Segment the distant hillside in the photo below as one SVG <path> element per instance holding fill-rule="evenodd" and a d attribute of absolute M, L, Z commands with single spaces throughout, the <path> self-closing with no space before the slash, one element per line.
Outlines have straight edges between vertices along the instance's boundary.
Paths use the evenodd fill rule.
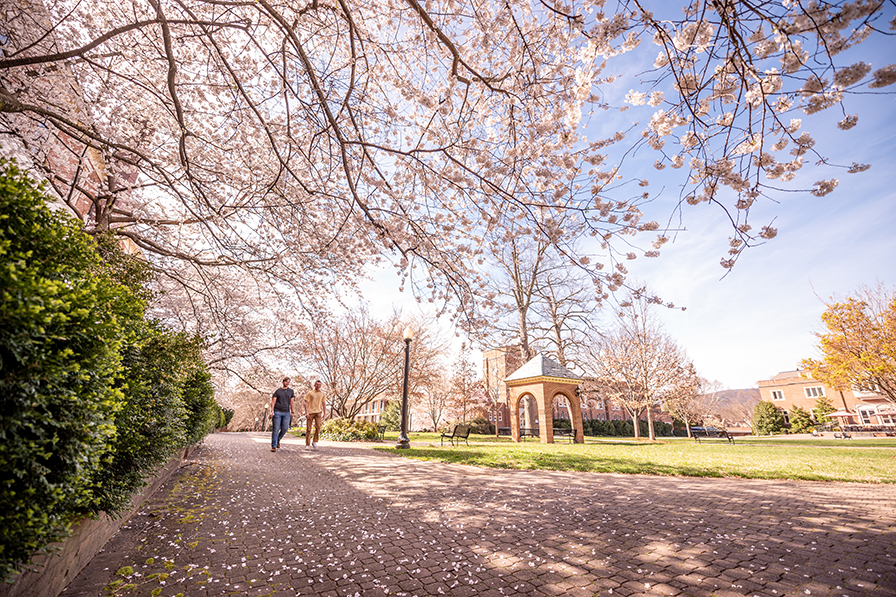
<path fill-rule="evenodd" d="M 761 398 L 759 388 L 748 388 L 746 389 L 731 389 L 719 391 L 715 395 L 714 405 L 710 407 L 712 414 L 718 417 L 725 426 L 750 426 L 755 407 Z"/>
<path fill-rule="evenodd" d="M 724 390 L 717 392 L 717 396 L 720 408 L 731 403 L 740 404 L 746 402 L 751 402 L 755 405 L 760 399 L 760 390 L 757 388 L 748 388 L 744 389 L 734 389 Z"/>

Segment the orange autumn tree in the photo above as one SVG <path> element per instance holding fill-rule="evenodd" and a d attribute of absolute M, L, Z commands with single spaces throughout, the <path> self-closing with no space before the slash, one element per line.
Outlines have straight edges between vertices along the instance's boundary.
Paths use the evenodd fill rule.
<path fill-rule="evenodd" d="M 801 363 L 814 378 L 834 388 L 870 388 L 884 396 L 892 403 L 896 405 L 896 293 L 879 284 L 875 287 L 861 287 L 855 296 L 828 305 L 821 318 L 828 332 L 818 334 L 822 359 L 806 359 Z"/>

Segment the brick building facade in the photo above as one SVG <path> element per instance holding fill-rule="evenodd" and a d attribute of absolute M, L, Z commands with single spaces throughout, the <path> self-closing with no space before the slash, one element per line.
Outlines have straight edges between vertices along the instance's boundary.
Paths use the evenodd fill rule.
<path fill-rule="evenodd" d="M 782 411 L 787 422 L 794 407 L 800 407 L 811 412 L 819 398 L 826 398 L 837 411 L 837 416 L 842 424 L 867 426 L 886 425 L 896 425 L 896 408 L 883 396 L 870 388 L 866 390 L 835 390 L 812 378 L 806 371 L 783 371 L 770 379 L 758 382 L 761 400 L 770 402 Z"/>

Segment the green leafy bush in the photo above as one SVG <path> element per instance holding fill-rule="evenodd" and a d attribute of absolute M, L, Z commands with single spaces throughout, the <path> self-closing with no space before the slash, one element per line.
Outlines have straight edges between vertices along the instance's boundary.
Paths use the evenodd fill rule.
<path fill-rule="evenodd" d="M 130 312 L 142 317 L 144 304 L 141 298 L 110 276 L 92 240 L 82 233 L 73 218 L 50 210 L 39 186 L 9 163 L 0 163 L 0 370 L 0 524 L 4 532 L 0 548 L 0 577 L 6 578 L 36 551 L 65 535 L 73 513 L 87 507 L 91 501 L 90 480 L 107 451 L 107 443 L 115 434 L 113 418 L 123 396 L 114 382 L 121 368 L 119 349 Z"/>
<path fill-rule="evenodd" d="M 472 420 L 469 424 L 471 427 L 471 433 L 483 435 L 495 435 L 495 428 L 493 424 L 488 421 L 486 417 L 480 416 Z"/>
<path fill-rule="evenodd" d="M 760 401 L 756 406 L 754 412 L 754 427 L 759 435 L 770 435 L 783 432 L 785 424 L 783 414 L 775 405 L 767 401 Z"/>
<path fill-rule="evenodd" d="M 820 424 L 828 424 L 833 420 L 828 415 L 836 410 L 830 400 L 826 397 L 823 396 L 816 399 L 814 408 L 812 410 L 813 419 Z"/>
<path fill-rule="evenodd" d="M 149 267 L 137 258 L 125 254 L 111 237 L 90 238 L 80 231 L 79 223 L 65 213 L 51 211 L 40 187 L 15 167 L 0 161 L 0 371 L 0 528 L 0 578 L 7 580 L 45 546 L 65 536 L 71 522 L 89 512 L 105 511 L 114 515 L 129 505 L 131 495 L 180 447 L 200 440 L 218 420 L 209 374 L 202 359 L 199 340 L 168 330 L 161 323 L 145 320 Z"/>
<path fill-rule="evenodd" d="M 325 420 L 321 428 L 321 435 L 322 439 L 337 441 L 357 441 L 374 440 L 378 438 L 377 426 L 373 423 L 368 421 L 346 419 L 342 418 Z"/>
<path fill-rule="evenodd" d="M 380 416 L 379 424 L 385 426 L 387 431 L 400 431 L 401 419 L 401 408 L 400 401 L 396 400 L 391 400 L 386 406 Z"/>
<path fill-rule="evenodd" d="M 219 408 L 218 416 L 219 415 L 217 426 L 219 428 L 224 428 L 228 426 L 233 417 L 236 412 L 232 409 Z"/>
<path fill-rule="evenodd" d="M 796 405 L 790 415 L 790 429 L 791 433 L 809 433 L 814 426 L 808 411 Z"/>
<path fill-rule="evenodd" d="M 126 508 L 132 495 L 152 477 L 158 467 L 168 461 L 177 449 L 197 442 L 211 430 L 217 416 L 209 375 L 201 359 L 199 342 L 185 334 L 171 332 L 155 321 L 148 320 L 135 323 L 134 338 L 121 349 L 125 370 L 122 385 L 124 404 L 116 419 L 117 434 L 111 444 L 111 452 L 104 466 L 96 472 L 94 480 L 99 489 L 91 506 L 92 511 L 116 512 Z"/>

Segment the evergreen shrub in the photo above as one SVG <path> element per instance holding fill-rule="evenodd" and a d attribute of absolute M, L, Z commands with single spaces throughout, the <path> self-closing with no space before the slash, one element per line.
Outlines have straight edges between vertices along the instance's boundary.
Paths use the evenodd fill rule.
<path fill-rule="evenodd" d="M 114 417 L 123 395 L 114 382 L 121 368 L 119 349 L 128 312 L 143 314 L 143 301 L 105 271 L 95 243 L 81 232 L 74 219 L 50 210 L 40 187 L 14 166 L 4 162 L 0 164 L 0 370 L 0 528 L 4 528 L 0 548 L 0 577 L 6 579 L 36 551 L 65 535 L 72 513 L 88 507 L 91 501 L 91 477 L 101 463 L 115 432 Z"/>
<path fill-rule="evenodd" d="M 785 425 L 783 414 L 775 405 L 767 401 L 760 401 L 756 406 L 754 410 L 754 428 L 759 435 L 770 435 L 783 432 Z"/>
<path fill-rule="evenodd" d="M 321 435 L 322 439 L 337 441 L 358 441 L 375 440 L 379 437 L 377 427 L 374 423 L 367 421 L 337 418 L 325 421 L 321 428 Z"/>
<path fill-rule="evenodd" d="M 393 400 L 388 402 L 379 419 L 379 424 L 385 426 L 387 431 L 400 431 L 401 419 L 401 408 L 400 401 L 396 400 Z"/>
<path fill-rule="evenodd" d="M 128 506 L 131 497 L 177 449 L 200 440 L 219 418 L 199 340 L 170 330 L 146 317 L 148 265 L 124 253 L 112 238 L 86 236 L 75 219 L 60 211 L 51 211 L 41 188 L 11 163 L 0 161 L 0 371 L 0 529 L 0 579 L 9 580 L 33 555 L 66 535 L 71 522 L 87 513 L 106 512 L 114 516 Z"/>
<path fill-rule="evenodd" d="M 483 435 L 494 435 L 496 431 L 494 425 L 488 421 L 486 417 L 480 415 L 468 423 L 471 427 L 471 433 Z"/>

